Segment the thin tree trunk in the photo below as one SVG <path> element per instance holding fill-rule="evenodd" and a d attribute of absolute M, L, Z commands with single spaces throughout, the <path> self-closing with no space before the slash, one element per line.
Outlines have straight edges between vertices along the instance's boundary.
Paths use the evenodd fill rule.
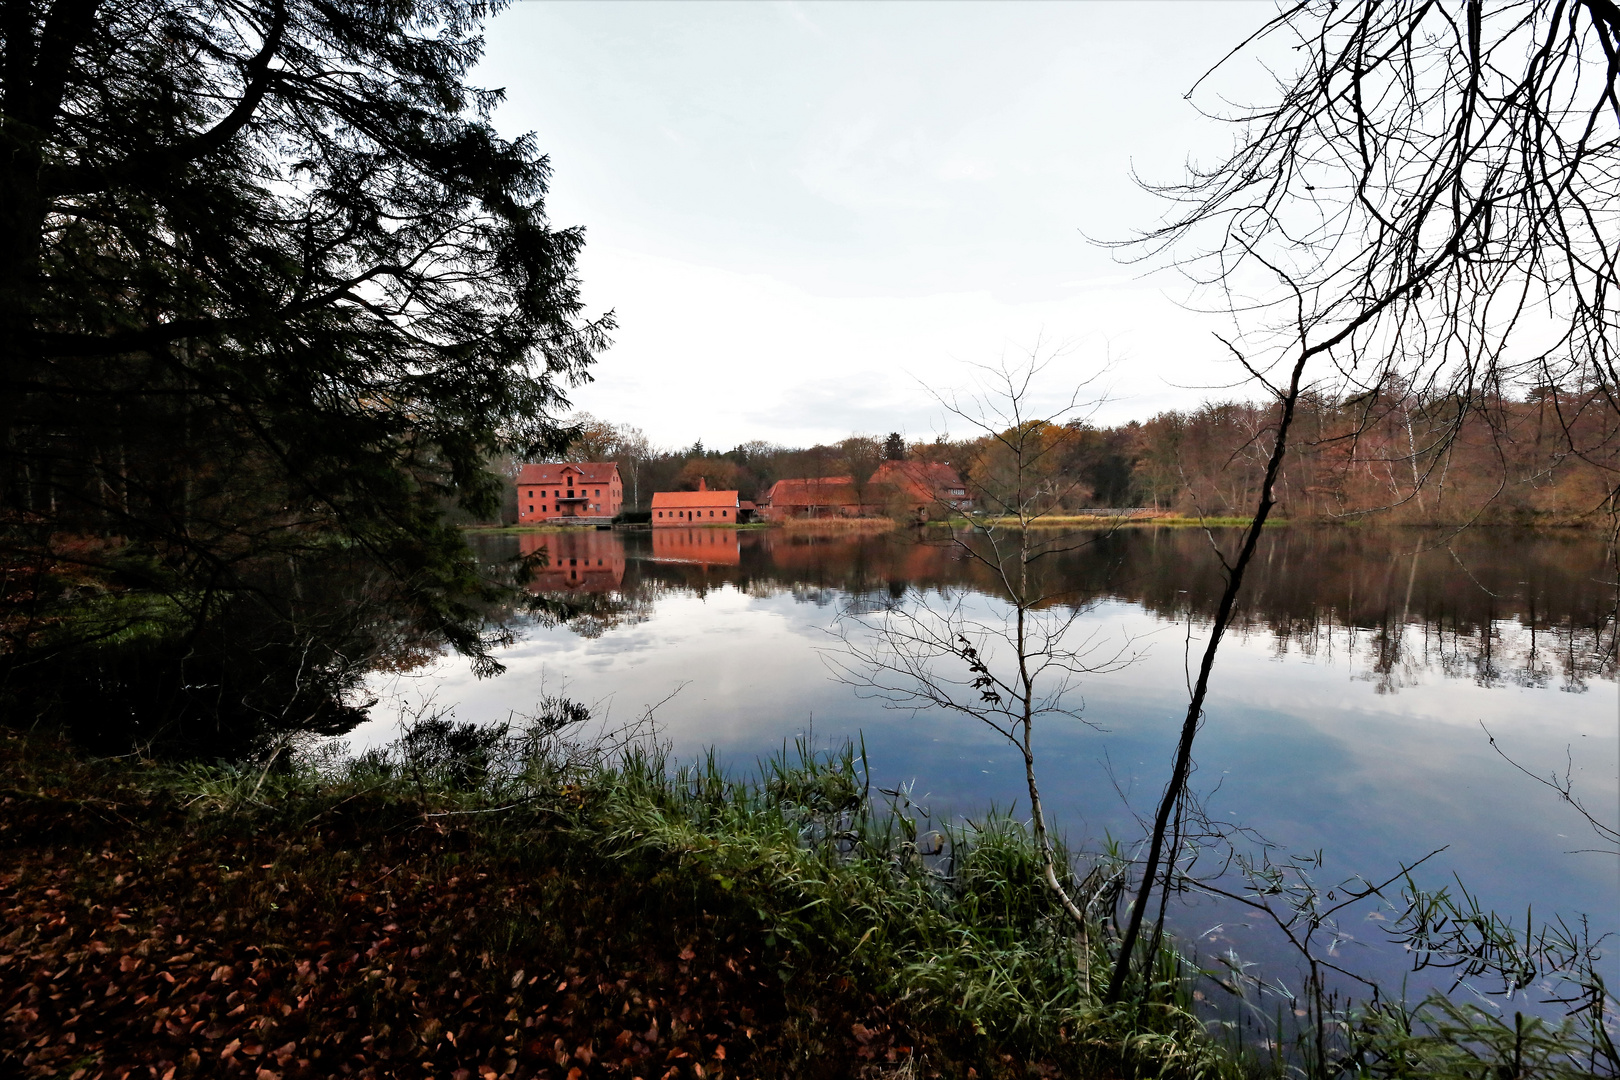
<path fill-rule="evenodd" d="M 1264 477 L 1260 499 L 1236 561 L 1228 569 L 1228 577 L 1200 664 L 1199 673 L 1181 731 L 1172 773 L 1157 811 L 1144 875 L 1132 906 L 1128 925 L 1120 946 L 1105 1000 L 1111 1003 L 1119 999 L 1132 964 L 1132 955 L 1156 880 L 1172 813 L 1181 801 L 1190 769 L 1190 753 L 1201 719 L 1211 672 L 1221 641 L 1228 626 L 1245 571 L 1251 561 L 1266 520 L 1275 504 L 1275 485 L 1287 447 L 1288 434 L 1298 402 L 1302 373 L 1312 351 L 1303 348 L 1292 372 L 1288 390 L 1281 401 L 1277 434 Z"/>
<path fill-rule="evenodd" d="M 1027 789 L 1031 802 L 1032 825 L 1041 859 L 1046 883 L 1077 927 L 1084 933 L 1085 916 L 1060 880 L 1044 815 L 1044 809 L 1037 782 L 1032 742 L 1033 685 L 1028 672 L 1025 636 L 1026 609 L 1021 596 L 1017 611 L 1017 633 L 1022 699 L 1022 736 L 1021 749 L 1025 765 Z"/>

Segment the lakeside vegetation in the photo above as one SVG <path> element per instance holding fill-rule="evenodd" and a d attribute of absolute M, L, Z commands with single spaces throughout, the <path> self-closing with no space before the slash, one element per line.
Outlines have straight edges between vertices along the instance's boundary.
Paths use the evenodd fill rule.
<path fill-rule="evenodd" d="M 1232 1078 L 1277 1075 L 1580 1077 L 1609 1053 L 1581 1025 L 1520 1016 L 1509 1025 L 1482 1008 L 1435 998 L 1415 1007 L 1386 1002 L 1337 1016 L 1332 1067 L 1317 1069 L 1305 1033 L 1260 1039 L 1195 1014 L 1195 968 L 1166 947 L 1120 1003 L 1102 1003 L 1118 866 L 1110 856 L 1066 864 L 1099 918 L 1080 939 L 1044 890 L 1030 887 L 1042 871 L 1033 840 L 1020 822 L 996 816 L 938 832 L 922 831 L 903 793 L 871 793 L 854 749 L 821 755 L 783 751 L 752 781 L 725 774 L 712 758 L 678 770 L 647 742 L 570 742 L 560 734 L 580 717 L 576 706 L 553 700 L 550 713 L 518 732 L 421 718 L 397 743 L 353 758 L 289 750 L 276 766 L 180 765 L 88 758 L 45 736 L 0 737 L 0 901 L 11 929 L 0 941 L 8 1040 L 0 1059 L 28 1075 L 252 1075 L 262 1067 L 284 1077 L 402 1074 L 536 1076 L 1014 1077 L 1072 1075 Z"/>
<path fill-rule="evenodd" d="M 1026 527 L 1037 530 L 1062 529 L 1106 529 L 1156 527 L 1238 527 L 1248 525 L 1250 519 L 1237 517 L 1186 517 L 1170 513 L 1148 514 L 1130 516 L 1069 514 L 1048 516 L 1029 526 L 1023 526 L 1015 519 L 995 516 L 953 517 L 927 523 L 922 527 L 960 529 L 990 527 L 1008 529 Z M 682 527 L 742 531 L 774 529 L 793 535 L 868 535 L 895 531 L 911 524 L 888 518 L 830 518 L 791 518 L 774 522 L 695 524 Z M 550 523 L 542 525 L 469 524 L 460 526 L 464 531 L 481 535 L 512 535 L 593 530 L 603 527 L 595 525 L 566 525 Z M 1288 519 L 1274 518 L 1267 521 L 1267 529 L 1289 525 Z M 651 525 L 640 523 L 612 527 L 651 530 Z"/>
<path fill-rule="evenodd" d="M 950 524 L 986 526 L 1007 529 L 1024 527 L 1035 529 L 1152 527 L 1157 526 L 1177 527 L 1188 526 L 1229 527 L 1247 526 L 1252 519 L 1246 517 L 1224 516 L 1192 517 L 1171 513 L 1150 513 L 1138 515 L 1120 515 L 1052 514 L 1026 526 L 1014 518 L 997 516 L 951 519 Z M 1286 518 L 1272 518 L 1265 523 L 1267 528 L 1289 524 Z"/>
<path fill-rule="evenodd" d="M 1140 1008 L 1103 1009 L 1083 991 L 1107 961 L 1075 950 L 1040 895 L 1024 888 L 1035 870 L 1025 835 L 1005 821 L 957 838 L 947 870 L 901 817 L 874 812 L 853 756 L 778 758 L 760 783 L 737 782 L 709 762 L 677 772 L 654 751 L 582 758 L 530 732 L 516 742 L 432 721 L 386 752 L 272 769 L 84 760 L 49 740 L 8 734 L 3 741 L 5 801 L 0 893 L 12 931 L 0 941 L 9 1037 L 0 1059 L 35 1075 L 152 1067 L 184 1076 L 272 1067 L 287 1077 L 418 1069 L 524 1076 L 1021 1076 L 1077 1067 L 1116 1074 L 1188 1077 L 1238 1074 L 1190 1010 L 1190 990 L 1172 978 L 1148 988 Z"/>

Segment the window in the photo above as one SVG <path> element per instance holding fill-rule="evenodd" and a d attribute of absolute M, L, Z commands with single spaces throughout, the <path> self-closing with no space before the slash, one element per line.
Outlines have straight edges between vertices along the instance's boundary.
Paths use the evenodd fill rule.
<path fill-rule="evenodd" d="M 601 493 L 601 489 L 595 489 L 594 492 L 595 496 L 600 497 Z"/>
<path fill-rule="evenodd" d="M 530 504 L 528 507 L 528 513 L 534 513 L 534 505 Z"/>
<path fill-rule="evenodd" d="M 661 511 L 660 510 L 657 514 L 658 517 L 661 518 L 663 517 L 663 512 Z"/>
<path fill-rule="evenodd" d="M 708 516 L 711 517 L 711 518 L 715 516 L 713 510 L 708 511 Z"/>

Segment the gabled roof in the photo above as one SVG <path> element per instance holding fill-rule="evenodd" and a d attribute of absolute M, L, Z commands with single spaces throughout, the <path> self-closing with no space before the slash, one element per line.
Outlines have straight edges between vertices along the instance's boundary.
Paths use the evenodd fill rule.
<path fill-rule="evenodd" d="M 804 506 L 857 506 L 858 500 L 853 478 L 849 476 L 829 477 L 779 480 L 772 486 L 765 500 L 771 507 Z"/>
<path fill-rule="evenodd" d="M 736 507 L 740 505 L 737 490 L 701 490 L 693 491 L 658 492 L 653 495 L 652 506 L 653 510 L 664 509 L 727 507 Z"/>
<path fill-rule="evenodd" d="M 900 483 L 932 489 L 964 487 L 963 482 L 955 469 L 948 464 L 899 461 L 885 461 L 872 478 L 874 483 Z"/>
<path fill-rule="evenodd" d="M 592 484 L 609 482 L 618 477 L 617 462 L 596 463 L 586 462 L 582 463 L 565 462 L 555 463 L 525 464 L 521 469 L 515 481 L 516 485 L 545 485 L 563 483 L 570 474 L 584 483 Z"/>

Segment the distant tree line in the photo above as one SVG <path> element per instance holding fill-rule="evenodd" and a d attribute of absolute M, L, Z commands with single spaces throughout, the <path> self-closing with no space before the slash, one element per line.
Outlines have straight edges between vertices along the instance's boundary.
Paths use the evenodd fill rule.
<path fill-rule="evenodd" d="M 1601 387 L 1568 390 L 1542 385 L 1523 395 L 1458 400 L 1454 395 L 1425 395 L 1394 386 L 1346 398 L 1305 395 L 1296 418 L 1296 440 L 1280 478 L 1280 511 L 1293 520 L 1340 520 L 1374 514 L 1401 523 L 1570 521 L 1610 513 L 1620 472 L 1620 427 Z M 1215 402 L 1107 428 L 1081 423 L 1050 426 L 1039 435 L 1051 445 L 1040 461 L 1058 510 L 1138 507 L 1166 513 L 1220 517 L 1248 514 L 1263 478 L 1275 410 L 1259 402 Z M 702 478 L 712 488 L 737 489 L 745 499 L 763 500 L 777 479 L 849 475 L 861 486 L 886 459 L 950 463 L 981 499 L 1004 482 L 991 439 L 908 441 L 898 432 L 879 438 L 860 435 L 797 449 L 754 440 L 723 451 L 701 443 L 679 448 L 655 448 L 640 430 L 585 415 L 567 455 L 572 460 L 617 460 L 625 479 L 627 508 L 646 509 L 654 491 L 695 489 Z M 515 521 L 515 501 L 509 496 L 504 518 Z M 517 462 L 500 463 L 510 476 Z"/>
<path fill-rule="evenodd" d="M 1521 396 L 1412 393 L 1395 383 L 1346 399 L 1304 394 L 1294 420 L 1294 441 L 1278 478 L 1278 511 L 1294 520 L 1336 520 L 1377 514 L 1381 520 L 1408 523 L 1527 523 L 1592 519 L 1613 514 L 1620 469 L 1620 424 L 1602 385 L 1568 390 L 1546 385 Z M 1166 412 L 1130 429 L 1132 491 L 1137 504 L 1187 513 L 1248 516 L 1260 489 L 1272 440 L 1276 409 L 1255 403 L 1220 403 L 1184 413 Z"/>

